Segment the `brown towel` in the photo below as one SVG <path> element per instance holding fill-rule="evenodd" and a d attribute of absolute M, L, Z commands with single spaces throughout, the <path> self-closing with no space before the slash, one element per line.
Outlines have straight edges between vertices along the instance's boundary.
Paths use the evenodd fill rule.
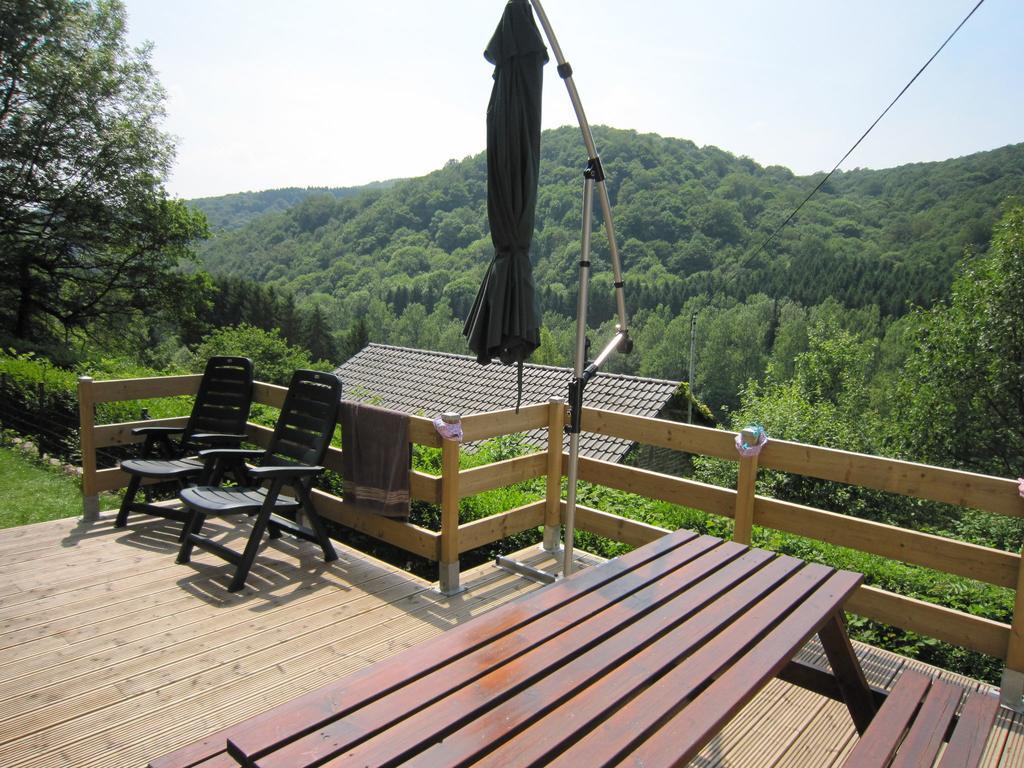
<path fill-rule="evenodd" d="M 409 488 L 410 454 L 408 439 L 408 415 L 350 401 L 342 401 L 340 409 L 340 423 L 342 431 L 342 469 L 344 502 L 360 511 L 391 517 L 408 517 L 410 500 Z"/>

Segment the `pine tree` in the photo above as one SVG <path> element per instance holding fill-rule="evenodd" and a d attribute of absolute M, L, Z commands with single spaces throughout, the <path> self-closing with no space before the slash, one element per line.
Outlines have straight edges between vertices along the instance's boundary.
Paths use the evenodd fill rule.
<path fill-rule="evenodd" d="M 310 352 L 314 360 L 324 360 L 332 363 L 337 361 L 338 353 L 326 316 L 320 306 L 316 304 L 306 319 L 306 323 L 303 344 Z"/>

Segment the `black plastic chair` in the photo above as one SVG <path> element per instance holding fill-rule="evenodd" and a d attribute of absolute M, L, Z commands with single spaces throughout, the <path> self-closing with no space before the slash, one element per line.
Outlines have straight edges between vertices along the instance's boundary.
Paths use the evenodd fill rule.
<path fill-rule="evenodd" d="M 144 426 L 133 429 L 132 434 L 145 436 L 141 457 L 120 462 L 120 468 L 131 476 L 114 527 L 125 527 L 130 512 L 140 512 L 186 523 L 189 516 L 188 511 L 179 507 L 170 507 L 136 499 L 144 480 L 149 479 L 158 482 L 176 482 L 181 489 L 200 477 L 204 467 L 203 461 L 195 456 L 201 449 L 215 447 L 238 447 L 245 436 L 244 431 L 251 407 L 253 383 L 253 364 L 249 358 L 217 356 L 207 362 L 189 419 L 183 427 L 161 426 Z"/>
<path fill-rule="evenodd" d="M 240 459 L 257 459 L 257 467 L 246 469 L 247 483 L 238 487 L 198 486 L 183 489 L 178 496 L 191 512 L 177 562 L 187 564 L 196 545 L 236 565 L 237 570 L 228 590 L 237 591 L 243 588 L 267 528 L 272 538 L 280 537 L 282 531 L 319 544 L 328 563 L 338 557 L 311 500 L 311 482 L 325 469 L 321 465 L 328 449 L 337 421 L 342 384 L 334 374 L 300 369 L 293 377 L 267 450 L 231 449 L 212 449 L 201 452 L 213 483 L 218 483 L 226 466 L 237 465 Z M 199 533 L 207 516 L 240 513 L 256 514 L 250 536 L 243 552 L 237 552 Z M 300 508 L 304 511 L 310 527 L 301 526 L 297 521 Z M 285 485 L 295 490 L 295 497 L 281 494 Z"/>

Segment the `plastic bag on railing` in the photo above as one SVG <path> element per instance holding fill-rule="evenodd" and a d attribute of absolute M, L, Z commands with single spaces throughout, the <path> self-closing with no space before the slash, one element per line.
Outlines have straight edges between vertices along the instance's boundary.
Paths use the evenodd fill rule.
<path fill-rule="evenodd" d="M 1020 497 L 1024 498 L 1024 478 L 1018 478 L 1019 485 L 1018 489 Z"/>
<path fill-rule="evenodd" d="M 461 443 L 463 439 L 463 431 L 459 414 L 451 412 L 446 412 L 433 419 L 433 423 L 437 432 L 445 439 L 454 440 Z"/>
<path fill-rule="evenodd" d="M 746 457 L 757 456 L 768 441 L 768 437 L 764 429 L 761 425 L 752 425 L 742 429 L 736 436 L 735 443 L 737 450 L 741 456 Z"/>

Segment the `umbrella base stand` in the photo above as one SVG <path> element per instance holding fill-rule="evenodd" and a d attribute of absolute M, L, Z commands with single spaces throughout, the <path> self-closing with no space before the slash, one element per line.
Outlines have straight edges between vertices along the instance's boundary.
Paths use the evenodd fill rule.
<path fill-rule="evenodd" d="M 510 572 L 515 573 L 543 584 L 550 584 L 555 582 L 559 579 L 559 574 L 553 574 L 509 558 L 501 556 L 496 558 L 494 565 Z"/>

